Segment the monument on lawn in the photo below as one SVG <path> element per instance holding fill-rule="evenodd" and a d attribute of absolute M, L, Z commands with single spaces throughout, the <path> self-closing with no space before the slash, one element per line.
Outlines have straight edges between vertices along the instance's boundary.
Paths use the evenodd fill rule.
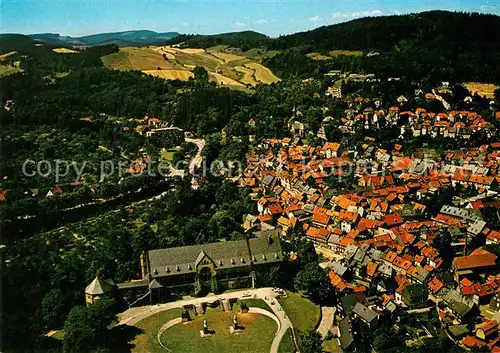
<path fill-rule="evenodd" d="M 187 322 L 191 320 L 189 312 L 187 308 L 184 308 L 182 315 L 182 320 L 183 322 Z"/>
<path fill-rule="evenodd" d="M 232 324 L 229 328 L 229 330 L 231 334 L 243 332 L 244 327 L 239 326 L 236 313 L 233 316 L 233 326 Z"/>
<path fill-rule="evenodd" d="M 203 328 L 204 329 L 200 330 L 200 337 L 202 337 L 203 338 L 212 336 L 214 333 L 214 331 L 210 331 L 208 328 L 208 324 L 206 319 L 204 319 L 203 322 Z"/>
<path fill-rule="evenodd" d="M 238 315 L 234 314 L 233 319 L 233 328 L 234 330 L 238 329 L 238 325 L 237 316 Z"/>

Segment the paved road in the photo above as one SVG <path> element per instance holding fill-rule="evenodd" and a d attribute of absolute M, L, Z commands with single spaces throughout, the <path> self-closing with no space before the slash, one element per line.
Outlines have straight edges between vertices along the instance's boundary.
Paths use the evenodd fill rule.
<path fill-rule="evenodd" d="M 446 110 L 449 110 L 451 106 L 450 105 L 445 99 L 441 96 L 433 89 L 432 91 L 436 98 L 437 99 L 442 103 Z"/>
<path fill-rule="evenodd" d="M 218 295 L 214 295 L 200 298 L 186 299 L 168 303 L 141 307 L 136 308 L 132 308 L 118 315 L 119 321 L 119 325 L 123 324 L 134 325 L 141 320 L 159 312 L 175 308 L 180 308 L 186 305 L 198 305 L 204 302 L 213 302 L 219 298 L 230 299 L 242 299 L 245 293 L 250 293 L 250 297 L 264 300 L 269 306 L 280 323 L 278 330 L 272 343 L 270 353 L 277 353 L 279 345 L 287 329 L 292 327 L 292 323 L 276 299 L 277 293 L 273 292 L 271 288 L 262 288 L 251 290 L 245 290 Z"/>
<path fill-rule="evenodd" d="M 205 140 L 201 139 L 199 139 L 185 138 L 185 141 L 191 143 L 195 144 L 197 146 L 198 150 L 197 154 L 192 159 L 189 165 L 189 174 L 194 175 L 195 168 L 199 168 L 200 167 L 202 162 L 202 158 L 201 154 L 203 149 L 205 145 Z"/>
<path fill-rule="evenodd" d="M 316 253 L 320 254 L 324 257 L 328 259 L 335 260 L 339 260 L 344 258 L 344 256 L 333 251 L 329 249 L 321 247 L 317 246 L 319 247 L 315 247 L 315 249 Z"/>
<path fill-rule="evenodd" d="M 323 339 L 327 336 L 328 332 L 332 326 L 336 310 L 336 308 L 332 307 L 321 306 L 321 310 L 322 312 L 321 321 L 316 331 L 320 334 Z"/>

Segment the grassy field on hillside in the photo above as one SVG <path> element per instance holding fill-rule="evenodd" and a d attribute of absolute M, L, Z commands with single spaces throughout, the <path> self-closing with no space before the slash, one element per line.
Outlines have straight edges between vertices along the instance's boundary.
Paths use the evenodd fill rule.
<path fill-rule="evenodd" d="M 0 65 L 0 77 L 5 76 L 16 73 L 17 72 L 22 72 L 23 70 L 17 67 L 12 66 L 8 65 Z"/>
<path fill-rule="evenodd" d="M 242 74 L 240 81 L 245 84 L 255 85 L 259 83 L 255 79 L 255 70 L 250 69 L 242 66 L 236 66 L 234 69 Z"/>
<path fill-rule="evenodd" d="M 57 53 L 66 53 L 64 54 L 73 53 L 77 53 L 79 52 L 71 49 L 65 48 L 54 48 L 53 51 Z"/>
<path fill-rule="evenodd" d="M 255 79 L 260 82 L 268 84 L 273 83 L 280 81 L 280 79 L 273 74 L 268 68 L 258 63 L 253 62 L 251 63 L 245 64 L 245 67 L 255 70 Z"/>
<path fill-rule="evenodd" d="M 329 52 L 328 51 L 328 55 L 324 55 L 317 52 L 315 52 L 307 54 L 307 56 L 314 60 L 329 60 L 333 57 L 341 55 L 350 56 L 360 56 L 363 54 L 362 51 L 341 50 L 340 50 L 333 50 Z"/>
<path fill-rule="evenodd" d="M 109 68 L 121 70 L 158 70 L 159 67 L 162 70 L 184 69 L 183 66 L 169 60 L 165 60 L 161 54 L 149 48 L 123 47 L 125 48 L 120 48 L 119 52 L 105 56 L 101 58 L 105 66 Z"/>
<path fill-rule="evenodd" d="M 144 73 L 154 76 L 169 80 L 177 80 L 175 79 L 183 80 L 187 80 L 191 77 L 194 77 L 194 75 L 191 71 L 185 70 L 143 70 Z"/>

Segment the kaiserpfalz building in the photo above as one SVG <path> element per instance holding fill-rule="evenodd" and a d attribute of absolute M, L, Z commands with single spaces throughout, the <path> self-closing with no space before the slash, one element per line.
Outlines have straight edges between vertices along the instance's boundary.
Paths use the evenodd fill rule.
<path fill-rule="evenodd" d="M 172 294 L 189 294 L 196 293 L 202 290 L 209 291 L 229 289 L 254 287 L 259 272 L 266 272 L 280 264 L 283 260 L 283 254 L 279 234 L 275 231 L 266 231 L 256 237 L 233 241 L 225 241 L 207 244 L 150 250 L 146 255 L 141 256 L 141 265 L 142 279 L 130 282 L 118 283 L 116 287 L 118 295 L 130 297 L 140 297 L 149 292 L 151 302 L 160 302 Z M 87 303 L 93 302 L 92 295 L 98 293 L 94 291 L 86 291 Z M 98 291 L 100 296 L 102 291 Z"/>

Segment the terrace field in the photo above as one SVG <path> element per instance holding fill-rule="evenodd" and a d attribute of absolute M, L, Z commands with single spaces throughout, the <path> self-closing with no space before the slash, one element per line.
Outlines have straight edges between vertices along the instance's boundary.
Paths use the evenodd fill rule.
<path fill-rule="evenodd" d="M 280 81 L 269 69 L 259 63 L 260 59 L 265 56 L 267 52 L 261 49 L 240 53 L 226 52 L 227 46 L 222 45 L 206 49 L 199 49 L 195 48 L 183 49 L 173 46 L 153 46 L 141 48 L 135 47 L 128 47 L 120 48 L 120 52 L 101 57 L 101 59 L 106 67 L 119 70 L 139 70 L 147 74 L 169 80 L 187 80 L 195 75 L 192 71 L 197 65 L 205 68 L 209 74 L 210 81 L 214 82 L 221 86 L 233 88 L 242 88 L 254 86 L 260 83 L 268 84 Z M 275 55 L 274 51 L 270 56 Z"/>
<path fill-rule="evenodd" d="M 268 84 L 273 83 L 280 81 L 280 79 L 273 74 L 268 68 L 260 64 L 255 62 L 250 62 L 252 63 L 245 64 L 244 66 L 250 69 L 255 70 L 255 79 L 260 82 Z"/>

